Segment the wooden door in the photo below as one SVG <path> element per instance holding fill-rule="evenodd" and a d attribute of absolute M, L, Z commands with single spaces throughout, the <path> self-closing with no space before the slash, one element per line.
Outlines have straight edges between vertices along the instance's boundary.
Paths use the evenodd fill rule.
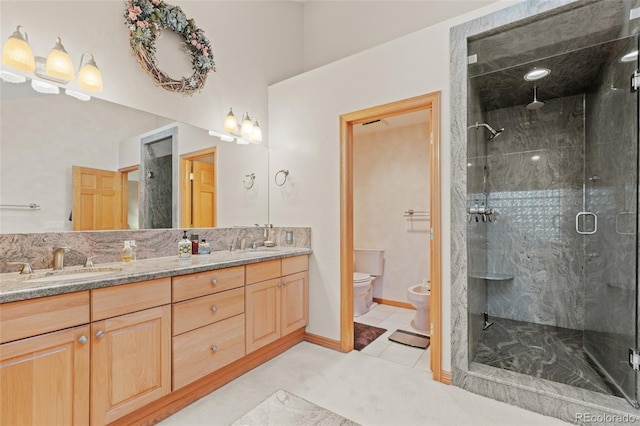
<path fill-rule="evenodd" d="M 282 285 L 280 289 L 281 295 L 281 335 L 283 336 L 292 332 L 308 324 L 308 272 L 301 272 L 295 274 L 289 275 L 282 278 Z"/>
<path fill-rule="evenodd" d="M 122 178 L 121 173 L 113 171 L 94 169 L 77 166 L 72 166 L 73 180 L 73 208 L 72 212 L 73 224 L 73 230 L 110 230 L 123 228 L 122 217 Z"/>
<path fill-rule="evenodd" d="M 247 286 L 245 295 L 246 299 L 245 309 L 246 321 L 246 350 L 247 354 L 276 340 L 281 336 L 280 295 L 281 280 L 278 278 Z"/>
<path fill-rule="evenodd" d="M 89 425 L 89 375 L 90 361 L 89 326 L 86 325 L 0 345 L 0 413 L 0 425 Z"/>
<path fill-rule="evenodd" d="M 107 424 L 169 393 L 171 389 L 171 338 L 170 333 L 171 323 L 170 304 L 92 323 L 91 330 L 92 348 L 91 359 L 92 363 L 91 376 L 91 424 L 95 426 Z"/>
<path fill-rule="evenodd" d="M 216 199 L 215 188 L 214 169 L 214 165 L 203 161 L 192 161 L 192 168 L 193 177 L 192 186 L 192 221 L 193 227 L 199 228 L 204 227 L 215 227 L 214 215 Z"/>

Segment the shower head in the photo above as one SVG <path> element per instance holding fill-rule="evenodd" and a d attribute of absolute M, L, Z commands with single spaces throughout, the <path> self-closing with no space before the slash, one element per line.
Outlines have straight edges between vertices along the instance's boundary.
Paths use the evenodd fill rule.
<path fill-rule="evenodd" d="M 475 126 L 471 126 L 471 127 L 475 127 L 477 129 L 481 127 L 485 127 L 491 134 L 488 140 L 491 140 L 499 136 L 504 130 L 504 128 L 500 128 L 496 130 L 489 125 L 485 123 L 480 123 L 476 122 Z"/>
<path fill-rule="evenodd" d="M 526 105 L 526 109 L 529 110 L 536 110 L 541 108 L 546 104 L 543 102 L 538 100 L 537 97 L 537 87 L 538 86 L 534 85 L 533 92 L 533 101 L 530 103 Z"/>

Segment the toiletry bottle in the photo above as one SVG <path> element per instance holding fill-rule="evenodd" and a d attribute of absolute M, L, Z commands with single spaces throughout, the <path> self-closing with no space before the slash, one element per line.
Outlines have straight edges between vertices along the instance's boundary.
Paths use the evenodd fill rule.
<path fill-rule="evenodd" d="M 132 259 L 130 260 L 134 261 L 137 260 L 137 257 L 135 240 L 130 240 L 129 243 L 132 253 Z"/>
<path fill-rule="evenodd" d="M 188 238 L 186 234 L 186 231 L 183 231 L 183 236 L 182 240 L 178 243 L 178 257 L 181 258 L 187 258 L 191 256 L 192 245 Z"/>
<path fill-rule="evenodd" d="M 192 250 L 192 254 L 194 255 L 199 253 L 199 236 L 196 234 L 191 234 Z"/>
<path fill-rule="evenodd" d="M 205 239 L 202 239 L 202 240 L 199 246 L 199 253 L 202 254 L 210 254 L 211 252 L 210 246 L 209 243 L 207 243 Z"/>
<path fill-rule="evenodd" d="M 124 262 L 128 262 L 132 260 L 133 253 L 131 248 L 130 245 L 130 241 L 124 241 L 124 245 L 121 251 L 121 258 Z"/>

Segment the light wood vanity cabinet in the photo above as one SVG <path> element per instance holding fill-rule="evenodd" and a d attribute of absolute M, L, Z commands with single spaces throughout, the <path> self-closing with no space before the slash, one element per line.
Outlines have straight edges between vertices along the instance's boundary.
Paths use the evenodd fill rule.
<path fill-rule="evenodd" d="M 288 258 L 247 265 L 246 270 L 247 279 L 245 308 L 246 312 L 246 349 L 247 353 L 254 351 L 297 329 L 306 326 L 308 322 L 308 255 Z"/>
<path fill-rule="evenodd" d="M 89 421 L 89 388 L 90 364 L 89 325 L 83 325 L 10 342 L 0 345 L 0 414 L 0 425 L 87 425 Z M 0 331 L 5 339 L 13 330 L 9 328 L 21 323 L 20 318 L 26 322 L 26 305 L 25 301 L 4 304 L 0 310 Z M 78 294 L 47 297 L 33 300 L 39 308 L 49 303 L 54 306 L 64 300 L 76 303 L 81 298 L 86 300 L 83 307 L 86 314 L 83 320 L 72 315 L 66 319 L 51 317 L 50 322 L 88 322 L 89 304 L 89 291 Z M 35 327 L 24 329 L 36 334 L 49 329 L 49 325 L 43 323 Z M 80 307 L 76 304 L 72 307 L 73 312 Z M 33 317 L 38 317 L 36 310 Z"/>
<path fill-rule="evenodd" d="M 235 267 L 175 277 L 173 279 L 173 337 L 172 341 L 173 353 L 173 390 L 179 389 L 245 356 L 245 339 L 244 335 L 245 319 L 244 313 L 245 303 L 245 266 Z"/>

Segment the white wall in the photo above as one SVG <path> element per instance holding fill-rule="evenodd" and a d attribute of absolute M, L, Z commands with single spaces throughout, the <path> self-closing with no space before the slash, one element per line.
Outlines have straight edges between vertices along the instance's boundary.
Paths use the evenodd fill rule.
<path fill-rule="evenodd" d="M 429 234 L 430 222 L 424 217 L 417 216 L 412 225 L 403 214 L 406 210 L 429 211 L 429 127 L 428 123 L 418 124 L 354 136 L 354 186 L 353 190 L 354 212 L 354 247 L 359 248 L 384 248 L 384 273 L 373 282 L 373 297 L 408 303 L 407 294 L 408 287 L 429 278 Z"/>
<path fill-rule="evenodd" d="M 270 175 L 282 168 L 290 169 L 290 183 L 282 188 L 275 187 L 271 181 L 270 218 L 273 223 L 285 223 L 291 226 L 311 226 L 313 255 L 310 266 L 310 317 L 309 332 L 337 340 L 340 336 L 340 239 L 339 207 L 340 203 L 339 164 L 339 115 L 419 95 L 438 91 L 442 92 L 441 119 L 441 175 L 443 275 L 443 310 L 442 314 L 443 368 L 450 371 L 451 332 L 450 311 L 450 164 L 449 27 L 513 4 L 509 2 L 500 2 L 476 11 L 425 29 L 271 86 L 269 90 L 270 132 Z"/>
<path fill-rule="evenodd" d="M 133 57 L 129 44 L 128 31 L 124 24 L 124 0 L 98 1 L 4 1 L 0 3 L 0 38 L 5 41 L 19 24 L 26 28 L 34 55 L 45 57 L 53 46 L 56 36 L 60 36 L 76 67 L 83 52 L 92 52 L 104 78 L 104 91 L 96 96 L 113 102 L 150 112 L 199 127 L 221 131 L 224 118 L 230 106 L 239 114 L 247 111 L 261 123 L 266 141 L 268 134 L 267 86 L 302 71 L 302 4 L 288 1 L 180 1 L 179 5 L 188 18 L 193 18 L 212 43 L 217 72 L 210 74 L 201 93 L 185 96 L 155 87 L 153 82 L 142 70 Z M 176 48 L 174 60 L 187 57 L 182 51 Z"/>

